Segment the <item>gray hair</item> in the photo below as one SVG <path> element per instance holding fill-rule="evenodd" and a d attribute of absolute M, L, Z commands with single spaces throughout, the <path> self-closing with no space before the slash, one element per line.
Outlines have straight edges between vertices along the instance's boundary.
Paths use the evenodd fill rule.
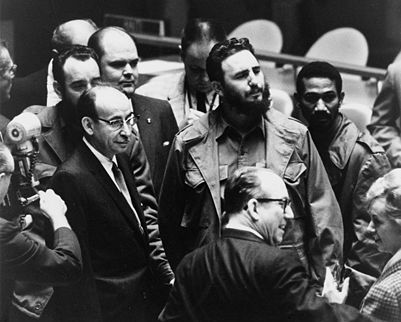
<path fill-rule="evenodd" d="M 393 217 L 394 219 L 401 218 L 401 168 L 397 168 L 399 169 L 394 169 L 385 175 L 379 178 L 372 184 L 367 193 L 368 208 L 370 208 L 373 203 L 379 199 L 383 199 L 384 203 L 384 207 L 385 213 L 389 216 Z"/>

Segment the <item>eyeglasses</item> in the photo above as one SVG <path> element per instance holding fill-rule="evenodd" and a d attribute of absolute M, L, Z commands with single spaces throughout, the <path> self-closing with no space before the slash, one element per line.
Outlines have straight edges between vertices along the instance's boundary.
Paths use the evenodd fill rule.
<path fill-rule="evenodd" d="M 15 64 L 12 65 L 5 68 L 0 69 L 0 76 L 3 78 L 7 76 L 12 78 L 15 77 L 16 71 L 18 66 Z"/>
<path fill-rule="evenodd" d="M 336 92 L 332 91 L 330 91 L 322 94 L 314 93 L 313 92 L 304 94 L 303 97 L 303 98 L 306 102 L 311 104 L 315 104 L 321 99 L 326 103 L 330 103 L 332 102 L 338 97 Z"/>
<path fill-rule="evenodd" d="M 104 119 L 97 117 L 97 119 L 106 123 L 114 130 L 116 131 L 121 129 L 122 127 L 123 129 L 124 124 L 126 124 L 130 127 L 133 127 L 136 123 L 136 118 L 134 114 L 132 114 L 125 119 L 125 120 L 121 118 L 109 120 Z"/>
<path fill-rule="evenodd" d="M 271 198 L 257 198 L 255 199 L 259 202 L 279 202 L 282 207 L 284 213 L 286 213 L 286 208 L 291 206 L 291 200 L 288 198 L 277 199 Z"/>

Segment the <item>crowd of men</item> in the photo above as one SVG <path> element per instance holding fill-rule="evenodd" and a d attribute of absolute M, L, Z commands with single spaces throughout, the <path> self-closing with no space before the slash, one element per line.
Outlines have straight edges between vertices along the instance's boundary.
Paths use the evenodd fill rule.
<path fill-rule="evenodd" d="M 228 39 L 220 22 L 194 18 L 184 28 L 180 49 L 185 68 L 182 73 L 157 77 L 137 89 L 139 53 L 134 38 L 121 27 L 97 27 L 91 20 L 72 20 L 57 26 L 52 37 L 53 57 L 44 70 L 13 82 L 16 67 L 4 42 L 0 43 L 0 130 L 5 139 L 0 145 L 0 203 L 15 189 L 14 146 L 7 147 L 7 126 L 9 119 L 23 111 L 35 114 L 41 125 L 41 134 L 37 137 L 38 152 L 32 175 L 39 180 L 39 211 L 53 226 L 52 235 L 45 229 L 33 230 L 19 221 L 27 208 L 3 205 L 0 221 L 1 304 L 0 321 L 287 321 L 401 321 L 401 274 L 392 283 L 398 290 L 391 293 L 391 310 L 384 309 L 369 290 L 398 248 L 393 246 L 390 254 L 379 247 L 376 231 L 372 229 L 369 193 L 372 184 L 401 163 L 397 146 L 401 136 L 398 121 L 401 103 L 397 101 L 401 71 L 391 71 L 376 102 L 369 131 L 361 131 L 340 112 L 344 96 L 341 74 L 328 62 L 313 62 L 303 67 L 297 77 L 294 103 L 299 112 L 299 119 L 289 117 L 272 108 L 268 74 L 264 75 L 248 38 Z"/>

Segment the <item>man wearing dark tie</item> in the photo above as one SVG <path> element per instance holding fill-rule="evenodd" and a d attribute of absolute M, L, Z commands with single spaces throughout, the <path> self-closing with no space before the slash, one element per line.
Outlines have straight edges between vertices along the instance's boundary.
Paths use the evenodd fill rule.
<path fill-rule="evenodd" d="M 65 201 L 69 210 L 67 216 L 81 244 L 83 256 L 84 276 L 79 282 L 71 287 L 56 290 L 54 299 L 60 302 L 60 320 L 77 321 L 149 321 L 147 315 L 149 284 L 153 278 L 151 269 L 152 263 L 149 248 L 149 238 L 139 196 L 128 157 L 124 153 L 133 137 L 132 128 L 135 123 L 135 117 L 132 111 L 130 101 L 123 93 L 114 88 L 102 85 L 86 90 L 78 100 L 78 111 L 84 136 L 73 155 L 60 167 L 53 177 L 51 186 L 60 194 Z"/>

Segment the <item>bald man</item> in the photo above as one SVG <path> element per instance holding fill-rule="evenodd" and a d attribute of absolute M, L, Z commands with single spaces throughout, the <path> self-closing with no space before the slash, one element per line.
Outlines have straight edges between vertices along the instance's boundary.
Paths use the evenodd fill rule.
<path fill-rule="evenodd" d="M 138 81 L 138 63 L 139 59 L 137 47 L 132 37 L 124 29 L 116 27 L 107 27 L 99 30 L 90 37 L 88 46 L 94 49 L 99 58 L 99 62 L 102 80 L 110 84 L 119 88 L 127 97 L 131 99 L 134 113 L 138 119 L 137 124 L 137 128 L 147 156 L 149 163 L 156 194 L 158 197 L 170 147 L 174 137 L 178 130 L 176 121 L 170 105 L 167 101 L 152 98 L 136 94 L 135 92 Z"/>
<path fill-rule="evenodd" d="M 347 306 L 331 305 L 325 298 L 317 296 L 317 291 L 311 283 L 303 266 L 292 250 L 284 250 L 277 247 L 282 241 L 287 221 L 293 217 L 288 191 L 282 179 L 270 170 L 256 167 L 244 167 L 235 171 L 226 184 L 225 191 L 226 212 L 222 219 L 225 223 L 221 239 L 215 241 L 186 255 L 177 268 L 175 283 L 166 306 L 159 317 L 159 321 L 187 322 L 191 321 L 204 322 L 211 321 L 218 322 L 229 321 L 233 322 L 262 321 L 292 321 L 296 322 L 307 321 L 371 321 L 368 317 L 362 316 L 356 309 Z M 343 302 L 344 294 L 334 290 L 331 294 L 327 293 L 331 301 L 338 303 Z"/>
<path fill-rule="evenodd" d="M 148 229 L 142 205 L 129 159 L 125 153 L 134 137 L 132 130 L 135 120 L 129 99 L 118 90 L 109 86 L 96 86 L 84 91 L 77 104 L 81 128 L 85 137 L 78 143 L 77 148 L 70 158 L 60 166 L 52 179 L 52 187 L 65 201 L 68 208 L 67 217 L 78 237 L 82 249 L 84 266 L 84 275 L 80 282 L 68 288 L 56 290 L 55 299 L 60 306 L 60 314 L 59 321 L 149 321 L 146 316 L 148 314 L 150 283 L 156 280 L 160 282 L 164 278 L 156 274 L 159 261 L 152 253 L 150 242 L 152 232 Z"/>
<path fill-rule="evenodd" d="M 4 112 L 7 117 L 11 118 L 23 111 L 27 107 L 31 105 L 37 105 L 54 106 L 62 99 L 54 90 L 53 85 L 54 79 L 52 70 L 53 62 L 52 58 L 47 67 L 21 78 L 15 78 L 14 85 L 11 94 L 12 98 L 8 103 L 4 105 Z M 89 38 L 98 28 L 92 20 L 88 19 L 78 19 L 65 22 L 61 24 L 54 29 L 51 41 L 52 49 L 52 56 L 56 55 L 70 46 L 75 45 L 87 45 Z"/>

